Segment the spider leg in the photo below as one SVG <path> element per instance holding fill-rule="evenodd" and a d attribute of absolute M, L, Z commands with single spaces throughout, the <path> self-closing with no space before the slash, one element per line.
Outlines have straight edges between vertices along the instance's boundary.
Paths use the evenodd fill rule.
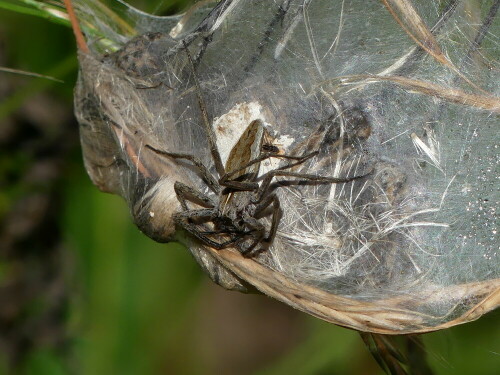
<path fill-rule="evenodd" d="M 261 202 L 265 196 L 269 188 L 271 182 L 274 177 L 279 176 L 290 177 L 294 177 L 298 178 L 302 180 L 309 181 L 320 184 L 335 183 L 347 183 L 367 176 L 367 174 L 363 175 L 346 178 L 340 178 L 321 176 L 316 175 L 285 171 L 278 169 L 267 172 L 263 177 L 262 175 L 263 180 L 256 194 L 257 198 L 256 203 Z"/>
<path fill-rule="evenodd" d="M 316 155 L 317 155 L 318 151 L 303 156 L 283 155 L 278 155 L 274 153 L 265 153 L 245 164 L 244 166 L 223 175 L 219 180 L 220 185 L 240 191 L 253 191 L 258 190 L 259 186 L 257 183 L 249 181 L 241 181 L 231 180 L 231 177 L 238 173 L 243 171 L 249 167 L 253 165 L 261 162 L 272 157 L 288 159 L 297 161 L 276 169 L 277 170 L 282 170 L 294 167 L 303 163 L 307 160 Z"/>
<path fill-rule="evenodd" d="M 254 233 L 252 242 L 249 246 L 242 250 L 240 250 L 242 255 L 245 257 L 250 258 L 255 256 L 262 252 L 267 250 L 274 240 L 281 219 L 283 214 L 278 197 L 273 193 L 257 206 L 255 212 L 255 217 L 251 217 L 245 218 L 245 221 L 248 226 L 252 228 Z M 271 205 L 273 209 L 272 214 L 271 228 L 267 236 L 265 236 L 265 227 L 257 219 Z M 260 244 L 259 248 L 255 248 Z"/>
<path fill-rule="evenodd" d="M 276 170 L 283 170 L 291 168 L 296 166 L 302 164 L 309 159 L 319 154 L 318 150 L 314 152 L 298 157 L 297 159 L 293 159 L 290 157 L 288 157 L 288 159 L 297 160 L 296 162 L 288 164 L 282 167 L 277 168 Z"/>
<path fill-rule="evenodd" d="M 224 180 L 221 179 L 219 182 L 221 186 L 222 186 L 239 191 L 254 191 L 258 189 L 259 188 L 259 184 L 255 182 L 244 181 Z"/>
<path fill-rule="evenodd" d="M 228 228 L 221 230 L 209 230 L 202 222 L 215 221 L 219 213 L 212 199 L 192 188 L 180 182 L 175 182 L 174 187 L 178 200 L 184 210 L 174 215 L 174 222 L 205 244 L 215 248 L 219 250 L 228 246 L 238 241 L 242 234 L 240 231 L 234 230 L 233 231 Z M 231 239 L 224 242 L 216 242 L 209 237 L 216 234 L 221 234 L 232 235 Z M 194 210 L 189 209 L 187 205 L 188 201 L 198 204 L 207 208 Z M 199 221 L 195 224 L 193 221 Z"/>
<path fill-rule="evenodd" d="M 278 196 L 275 194 L 273 194 L 268 196 L 260 203 L 256 206 L 255 216 L 259 217 L 259 214 L 263 213 L 268 207 L 272 205 L 272 212 L 271 227 L 268 236 L 262 241 L 268 244 L 268 246 L 273 242 L 276 235 L 279 224 L 283 215 L 283 211 L 280 206 L 280 202 Z"/>
<path fill-rule="evenodd" d="M 197 99 L 206 133 L 209 147 L 217 172 L 221 176 L 225 174 L 225 169 L 219 152 L 217 146 L 215 133 L 209 120 L 207 109 L 204 99 L 202 95 L 201 87 L 197 77 L 196 72 L 195 66 L 187 45 L 185 41 L 183 41 L 183 45 L 187 55 L 190 67 L 192 72 L 196 90 Z"/>
<path fill-rule="evenodd" d="M 192 210 L 184 211 L 174 214 L 173 217 L 175 224 L 188 232 L 195 237 L 204 244 L 214 248 L 220 250 L 237 241 L 234 238 L 230 240 L 223 242 L 218 242 L 213 240 L 206 235 L 204 231 L 200 230 L 199 225 L 193 223 L 192 221 L 198 219 L 206 219 L 207 222 L 214 219 L 218 214 L 216 209 L 201 209 L 197 210 Z"/>
<path fill-rule="evenodd" d="M 305 161 L 318 154 L 318 150 L 314 152 L 301 156 L 287 155 L 288 154 L 281 155 L 274 153 L 267 152 L 260 155 L 257 158 L 253 159 L 239 168 L 235 170 L 225 173 L 221 178 L 219 182 L 223 184 L 228 181 L 230 181 L 231 177 L 245 170 L 249 167 L 270 158 L 279 158 L 292 160 L 296 160 L 296 162 L 287 165 L 276 169 L 281 170 L 291 168 L 297 165 L 304 163 Z"/>
<path fill-rule="evenodd" d="M 244 241 L 245 237 L 240 237 L 240 240 L 237 242 L 240 242 L 239 247 L 240 252 L 244 257 L 249 258 L 255 256 L 265 249 L 260 249 L 255 251 L 256 246 L 260 243 L 265 236 L 265 226 L 256 219 L 247 215 L 244 220 L 246 225 L 251 228 L 251 234 L 248 235 L 252 238 L 249 246 L 244 247 L 240 244 Z"/>
<path fill-rule="evenodd" d="M 226 229 L 215 230 L 211 230 L 201 231 L 200 233 L 207 235 L 224 234 L 236 234 L 241 237 L 241 236 L 245 236 L 250 234 L 253 232 L 249 231 L 242 231 L 237 229 L 233 229 L 225 228 Z M 233 241 L 231 242 L 236 242 L 237 240 Z"/>
<path fill-rule="evenodd" d="M 188 211 L 187 201 L 192 202 L 206 208 L 213 208 L 216 206 L 214 201 L 209 197 L 194 189 L 182 183 L 177 181 L 174 185 L 174 190 L 181 205 L 183 211 Z"/>
<path fill-rule="evenodd" d="M 159 150 L 147 144 L 145 147 L 160 155 L 170 157 L 176 159 L 185 159 L 192 162 L 197 169 L 203 179 L 214 193 L 219 194 L 220 190 L 220 186 L 205 165 L 201 161 L 200 159 L 195 156 L 190 154 L 180 153 L 175 153 Z"/>

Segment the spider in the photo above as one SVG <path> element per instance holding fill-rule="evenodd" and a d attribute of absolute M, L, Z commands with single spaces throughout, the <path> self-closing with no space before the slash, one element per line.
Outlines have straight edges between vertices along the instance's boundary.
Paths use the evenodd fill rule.
<path fill-rule="evenodd" d="M 216 173 L 214 176 L 200 159 L 191 154 L 170 152 L 161 150 L 146 144 L 147 148 L 160 155 L 175 159 L 182 159 L 190 161 L 208 187 L 214 193 L 215 199 L 180 182 L 175 182 L 174 189 L 183 210 L 173 215 L 174 224 L 185 230 L 204 244 L 219 250 L 234 245 L 244 257 L 252 257 L 269 248 L 275 237 L 283 212 L 280 206 L 280 202 L 271 183 L 275 176 L 291 177 L 316 183 L 346 183 L 365 176 L 346 178 L 325 177 L 288 171 L 291 168 L 301 164 L 318 154 L 318 150 L 301 156 L 279 154 L 279 149 L 270 143 L 270 135 L 261 120 L 255 120 L 250 123 L 230 152 L 227 162 L 224 166 L 216 143 L 216 136 L 209 119 L 192 58 L 186 46 L 186 51 L 193 75 L 198 103 Z M 260 162 L 270 158 L 288 159 L 289 163 L 259 176 Z M 271 224 L 269 230 L 258 220 L 271 215 Z M 188 202 L 198 205 L 200 209 L 189 209 Z"/>

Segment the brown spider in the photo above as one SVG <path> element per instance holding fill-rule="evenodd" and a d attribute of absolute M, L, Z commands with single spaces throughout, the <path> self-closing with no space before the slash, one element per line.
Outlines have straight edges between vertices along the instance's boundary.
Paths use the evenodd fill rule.
<path fill-rule="evenodd" d="M 174 189 L 183 210 L 173 215 L 175 224 L 190 233 L 204 244 L 219 250 L 235 244 L 243 256 L 252 257 L 265 250 L 271 245 L 275 237 L 283 212 L 280 206 L 280 202 L 271 183 L 274 177 L 279 176 L 291 177 L 315 183 L 346 183 L 365 176 L 346 178 L 323 177 L 310 174 L 297 173 L 286 170 L 303 163 L 319 153 L 317 151 L 300 156 L 278 154 L 279 149 L 268 141 L 270 137 L 262 122 L 257 120 L 251 122 L 232 149 L 224 167 L 216 142 L 216 137 L 208 116 L 191 56 L 186 47 L 186 51 L 193 74 L 198 102 L 211 154 L 218 175 L 214 176 L 198 157 L 190 154 L 163 151 L 146 144 L 146 147 L 158 154 L 176 159 L 184 159 L 191 162 L 211 191 L 215 194 L 215 199 L 180 182 L 175 182 Z M 259 177 L 260 162 L 270 158 L 279 158 L 292 161 L 286 165 L 272 170 Z M 272 215 L 269 232 L 259 219 Z M 200 205 L 201 209 L 189 209 L 188 202 Z"/>

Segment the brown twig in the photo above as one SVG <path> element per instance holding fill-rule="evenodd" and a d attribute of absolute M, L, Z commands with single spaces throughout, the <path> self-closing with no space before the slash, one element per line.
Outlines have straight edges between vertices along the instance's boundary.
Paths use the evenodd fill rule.
<path fill-rule="evenodd" d="M 85 53 L 89 53 L 89 49 L 86 43 L 85 39 L 81 30 L 76 16 L 74 10 L 71 0 L 63 0 L 70 20 L 77 44 L 79 50 Z"/>

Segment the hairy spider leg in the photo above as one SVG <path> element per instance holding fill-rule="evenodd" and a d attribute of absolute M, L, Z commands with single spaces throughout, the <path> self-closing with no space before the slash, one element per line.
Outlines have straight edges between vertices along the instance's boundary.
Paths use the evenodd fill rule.
<path fill-rule="evenodd" d="M 257 254 L 253 251 L 258 244 L 265 238 L 266 232 L 264 224 L 260 223 L 256 218 L 249 216 L 245 216 L 244 220 L 246 225 L 252 230 L 248 235 L 244 236 L 240 236 L 237 242 L 239 246 L 241 254 L 245 257 L 250 257 Z M 241 244 L 249 237 L 251 238 L 251 243 L 249 247 L 243 248 Z"/>
<path fill-rule="evenodd" d="M 241 191 L 254 191 L 258 189 L 260 185 L 256 182 L 245 181 L 225 180 L 220 179 L 219 181 L 220 185 L 234 190 Z"/>
<path fill-rule="evenodd" d="M 189 201 L 199 205 L 206 208 L 215 208 L 216 206 L 215 202 L 209 197 L 195 189 L 194 189 L 183 183 L 177 181 L 174 184 L 174 190 L 184 212 L 185 211 L 189 210 L 186 202 Z"/>
<path fill-rule="evenodd" d="M 303 155 L 300 157 L 298 157 L 297 161 L 293 163 L 290 163 L 281 167 L 276 168 L 276 170 L 283 170 L 292 168 L 298 165 L 302 164 L 309 159 L 319 154 L 319 151 L 315 151 L 308 154 Z M 292 159 L 291 157 L 287 157 L 288 159 Z"/>
<path fill-rule="evenodd" d="M 263 180 L 260 186 L 258 191 L 256 192 L 257 198 L 256 203 L 261 202 L 265 197 L 270 185 L 273 178 L 278 176 L 289 177 L 295 177 L 305 181 L 309 181 L 315 183 L 321 184 L 322 183 L 326 184 L 339 183 L 347 183 L 367 176 L 368 174 L 346 178 L 340 178 L 320 176 L 315 175 L 311 174 L 305 174 L 296 172 L 292 172 L 276 169 L 268 172 L 262 176 Z"/>
<path fill-rule="evenodd" d="M 280 170 L 290 168 L 303 163 L 315 155 L 319 152 L 314 152 L 309 154 L 301 156 L 285 155 L 276 155 L 273 153 L 265 153 L 254 159 L 250 161 L 241 167 L 233 171 L 227 173 L 219 179 L 219 184 L 222 186 L 241 191 L 255 191 L 259 190 L 259 184 L 256 182 L 242 181 L 238 181 L 232 180 L 229 178 L 240 172 L 245 170 L 249 167 L 253 165 L 261 162 L 265 160 L 273 157 L 293 160 L 297 160 L 296 161 L 278 169 Z"/>
<path fill-rule="evenodd" d="M 195 66 L 187 45 L 184 40 L 183 43 L 193 75 L 198 103 L 202 116 L 203 123 L 205 128 L 210 150 L 215 166 L 216 170 L 218 173 L 219 177 L 225 175 L 225 169 L 219 152 L 217 147 L 216 140 L 216 136 L 211 124 L 209 120 L 207 109 L 201 91 L 201 87 L 197 77 Z"/>
<path fill-rule="evenodd" d="M 272 244 L 276 235 L 279 224 L 283 215 L 283 211 L 280 206 L 280 201 L 276 194 L 273 194 L 268 196 L 265 200 L 258 205 L 255 212 L 255 218 L 251 218 L 256 221 L 261 225 L 257 218 L 264 217 L 268 215 L 264 215 L 260 216 L 259 214 L 263 213 L 268 207 L 272 205 L 272 214 L 271 225 L 269 233 L 266 237 L 262 236 L 256 241 L 254 241 L 250 247 L 241 252 L 243 256 L 247 257 L 251 257 L 255 256 L 264 251 Z M 259 249 L 255 250 L 256 245 L 260 243 L 260 244 L 265 243 Z"/>
<path fill-rule="evenodd" d="M 230 179 L 231 177 L 240 172 L 255 164 L 259 163 L 267 159 L 272 158 L 279 158 L 292 160 L 296 160 L 295 164 L 294 162 L 282 167 L 276 169 L 281 170 L 291 168 L 297 165 L 299 165 L 318 154 L 318 152 L 317 151 L 304 155 L 298 156 L 283 154 L 285 155 L 280 155 L 273 153 L 266 152 L 251 160 L 247 163 L 239 168 L 235 170 L 228 172 L 220 178 L 219 183 L 224 186 L 227 181 L 235 181 Z"/>
<path fill-rule="evenodd" d="M 176 159 L 185 159 L 192 162 L 197 169 L 201 176 L 203 180 L 215 194 L 219 194 L 221 189 L 219 184 L 214 178 L 210 172 L 201 161 L 200 159 L 193 155 L 189 154 L 179 153 L 175 153 L 159 150 L 147 144 L 145 147 L 160 155 L 170 157 Z"/>
<path fill-rule="evenodd" d="M 220 250 L 236 242 L 238 238 L 233 238 L 227 241 L 223 242 L 218 242 L 213 240 L 203 233 L 203 231 L 200 231 L 197 224 L 192 223 L 193 220 L 200 219 L 206 219 L 206 221 L 212 220 L 218 216 L 217 209 L 213 208 L 214 209 L 203 209 L 191 210 L 179 212 L 173 215 L 174 223 L 187 231 L 203 243 L 208 245 L 218 250 Z"/>
<path fill-rule="evenodd" d="M 252 232 L 243 232 L 234 228 L 234 230 L 227 228 L 220 230 L 210 230 L 202 225 L 204 224 L 199 222 L 215 221 L 213 220 L 220 215 L 215 203 L 211 198 L 200 192 L 180 182 L 175 182 L 174 187 L 175 192 L 183 210 L 175 223 L 202 241 L 206 241 L 212 244 L 217 243 L 220 249 L 237 241 L 239 237 L 248 235 Z M 221 243 L 210 239 L 210 235 L 216 234 L 236 234 L 240 236 Z M 187 200 L 194 203 L 209 209 L 194 210 L 190 210 L 187 205 Z M 192 223 L 196 220 L 199 223 Z M 200 229 L 201 226 L 204 230 Z"/>

